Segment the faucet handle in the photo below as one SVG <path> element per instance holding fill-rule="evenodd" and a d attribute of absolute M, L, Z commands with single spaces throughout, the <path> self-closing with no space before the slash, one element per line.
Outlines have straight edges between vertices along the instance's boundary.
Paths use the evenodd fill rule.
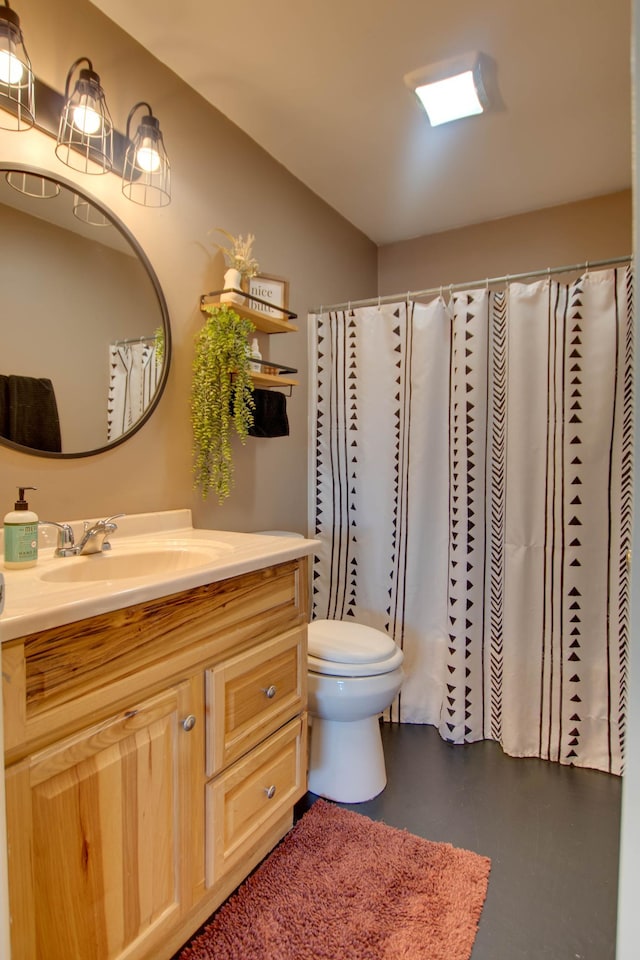
<path fill-rule="evenodd" d="M 117 525 L 114 521 L 119 518 L 126 516 L 126 513 L 120 513 L 108 518 L 104 520 L 104 528 L 106 532 L 105 535 L 102 546 L 102 550 L 105 551 L 111 550 L 112 545 L 108 539 L 111 533 L 115 532 L 117 529 Z"/>
<path fill-rule="evenodd" d="M 98 520 L 94 521 L 84 520 L 83 525 L 85 533 L 92 528 L 103 529 L 108 525 L 113 524 L 113 529 L 109 531 L 112 532 L 117 529 L 117 525 L 113 523 L 114 520 L 125 516 L 127 514 L 122 513 L 103 519 L 105 520 Z"/>

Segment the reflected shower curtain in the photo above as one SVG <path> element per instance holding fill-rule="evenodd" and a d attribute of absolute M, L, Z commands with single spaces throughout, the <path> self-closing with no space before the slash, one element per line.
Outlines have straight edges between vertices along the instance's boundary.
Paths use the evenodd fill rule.
<path fill-rule="evenodd" d="M 632 448 L 632 276 L 630 268 L 589 273 L 568 286 L 549 280 L 528 285 L 512 283 L 506 291 L 471 290 L 425 304 L 393 304 L 311 316 L 315 369 L 313 412 L 313 529 L 320 542 L 313 560 L 312 617 L 350 619 L 385 630 L 404 649 L 406 681 L 390 716 L 400 721 L 434 724 L 452 744 L 494 738 L 511 756 L 538 757 L 618 773 L 622 770 L 629 619 L 628 552 L 631 538 Z"/>
<path fill-rule="evenodd" d="M 110 370 L 107 415 L 107 433 L 109 443 L 127 432 L 138 422 L 154 397 L 159 382 L 162 365 L 158 360 L 156 338 L 129 343 L 117 343 L 109 345 L 109 358 Z"/>

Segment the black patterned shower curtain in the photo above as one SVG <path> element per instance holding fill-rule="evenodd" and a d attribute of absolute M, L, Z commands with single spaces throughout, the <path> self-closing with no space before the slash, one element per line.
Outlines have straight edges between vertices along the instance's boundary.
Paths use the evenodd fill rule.
<path fill-rule="evenodd" d="M 117 342 L 109 345 L 109 383 L 107 405 L 107 441 L 111 442 L 129 431 L 140 419 L 148 408 L 158 388 L 163 361 L 159 358 L 156 339 L 151 337 L 134 342 Z"/>
<path fill-rule="evenodd" d="M 434 724 L 450 743 L 494 739 L 512 756 L 539 757 L 620 774 L 623 760 L 629 621 L 629 559 L 632 501 L 632 274 L 628 268 L 589 272 L 568 286 L 552 281 L 509 285 L 505 291 L 471 290 L 425 304 L 404 302 L 310 315 L 315 358 L 313 417 L 313 531 L 319 542 L 313 561 L 312 616 L 355 620 L 387 631 L 405 651 L 406 680 L 391 717 L 405 722 Z"/>

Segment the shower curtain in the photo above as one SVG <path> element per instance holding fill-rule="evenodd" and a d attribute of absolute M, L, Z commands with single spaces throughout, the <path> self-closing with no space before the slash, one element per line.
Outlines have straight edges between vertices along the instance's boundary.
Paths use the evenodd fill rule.
<path fill-rule="evenodd" d="M 620 773 L 623 761 L 629 620 L 629 563 L 632 479 L 632 275 L 630 268 L 590 272 L 567 286 L 549 279 L 531 284 L 512 283 L 502 292 L 474 289 L 426 303 L 400 303 L 310 315 L 314 377 L 312 412 L 314 489 L 312 527 L 318 542 L 312 566 L 312 616 L 354 620 L 386 631 L 404 649 L 406 679 L 390 719 L 434 725 L 453 744 L 493 738 L 512 756 L 541 758 Z"/>
<path fill-rule="evenodd" d="M 107 414 L 107 436 L 109 443 L 125 433 L 137 423 L 149 405 L 155 394 L 159 382 L 162 364 L 158 359 L 156 338 L 150 338 L 139 341 L 126 343 L 114 343 L 109 346 L 109 361 L 110 369 Z"/>

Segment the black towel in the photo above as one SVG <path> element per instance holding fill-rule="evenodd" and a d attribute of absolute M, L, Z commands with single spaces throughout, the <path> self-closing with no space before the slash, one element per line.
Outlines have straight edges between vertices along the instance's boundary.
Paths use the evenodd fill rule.
<path fill-rule="evenodd" d="M 255 389 L 253 393 L 255 405 L 253 426 L 248 431 L 250 436 L 267 438 L 289 436 L 289 426 L 286 409 L 286 396 L 278 391 Z"/>
<path fill-rule="evenodd" d="M 48 452 L 61 452 L 61 437 L 59 419 L 54 389 L 50 379 L 8 375 L 0 386 L 0 421 L 4 426 L 3 436 L 13 442 L 36 450 Z M 6 390 L 1 389 L 6 379 Z M 6 403 L 2 402 L 3 392 Z"/>
<path fill-rule="evenodd" d="M 8 435 L 9 431 L 9 393 L 8 376 L 4 375 L 0 375 L 0 436 L 9 439 Z"/>

